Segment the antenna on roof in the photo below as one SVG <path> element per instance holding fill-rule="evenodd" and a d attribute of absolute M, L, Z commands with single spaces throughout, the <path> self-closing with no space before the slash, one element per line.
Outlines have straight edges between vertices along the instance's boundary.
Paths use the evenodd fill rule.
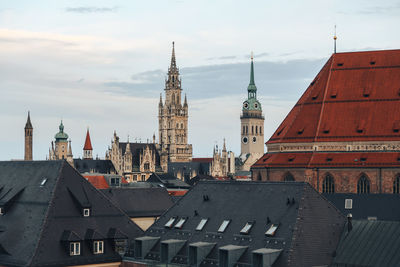
<path fill-rule="evenodd" d="M 334 54 L 336 54 L 336 42 L 337 38 L 336 33 L 336 25 L 335 23 L 334 30 L 335 28 L 334 33 L 334 38 L 333 36 L 334 42 Z"/>

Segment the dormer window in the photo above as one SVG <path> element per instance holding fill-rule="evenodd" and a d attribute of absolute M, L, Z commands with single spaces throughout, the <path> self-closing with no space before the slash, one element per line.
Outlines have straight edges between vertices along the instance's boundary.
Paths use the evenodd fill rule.
<path fill-rule="evenodd" d="M 93 244 L 93 254 L 103 254 L 104 252 L 104 241 L 94 241 Z"/>
<path fill-rule="evenodd" d="M 186 221 L 186 218 L 182 218 L 176 223 L 175 228 L 180 229 L 182 229 L 183 225 Z"/>
<path fill-rule="evenodd" d="M 247 222 L 245 226 L 241 229 L 240 233 L 243 234 L 247 234 L 249 233 L 251 229 L 254 224 L 254 222 Z"/>
<path fill-rule="evenodd" d="M 70 256 L 75 256 L 80 255 L 80 242 L 70 242 Z"/>
<path fill-rule="evenodd" d="M 85 217 L 89 217 L 90 215 L 90 209 L 88 208 L 84 208 L 83 211 L 83 216 Z"/>
<path fill-rule="evenodd" d="M 173 217 L 169 219 L 169 220 L 165 225 L 166 228 L 171 228 L 172 226 L 172 225 L 176 219 L 177 218 Z"/>
<path fill-rule="evenodd" d="M 230 222 L 230 220 L 224 220 L 220 226 L 218 230 L 219 234 L 220 233 L 226 232 L 225 231 L 228 226 Z"/>
<path fill-rule="evenodd" d="M 4 213 L 4 207 L 0 207 L 0 215 L 4 215 L 5 211 Z"/>

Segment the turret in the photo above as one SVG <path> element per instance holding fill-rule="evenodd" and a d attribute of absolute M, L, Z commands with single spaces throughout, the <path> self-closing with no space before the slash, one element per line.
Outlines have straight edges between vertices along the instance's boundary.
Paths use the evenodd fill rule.
<path fill-rule="evenodd" d="M 24 129 L 25 131 L 25 143 L 24 160 L 32 160 L 33 158 L 32 152 L 33 148 L 33 129 L 32 124 L 30 118 L 30 113 L 28 110 L 28 115 L 26 124 Z"/>
<path fill-rule="evenodd" d="M 93 150 L 92 146 L 91 141 L 89 130 L 89 127 L 87 130 L 84 146 L 83 149 L 83 159 L 93 159 L 93 153 L 92 155 Z"/>

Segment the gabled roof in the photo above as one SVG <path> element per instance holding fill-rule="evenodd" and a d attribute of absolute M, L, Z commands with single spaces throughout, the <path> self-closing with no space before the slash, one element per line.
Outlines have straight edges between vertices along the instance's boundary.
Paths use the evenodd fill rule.
<path fill-rule="evenodd" d="M 400 266 L 400 255 L 399 251 L 400 245 L 400 222 L 355 220 L 353 220 L 352 225 L 352 230 L 348 233 L 346 225 L 340 240 L 336 253 L 336 255 L 331 265 L 335 267 L 354 266 L 366 267 L 379 266 Z"/>
<path fill-rule="evenodd" d="M 172 263 L 188 265 L 188 247 L 199 242 L 215 243 L 215 247 L 211 249 L 209 254 L 204 260 L 206 265 L 218 266 L 218 252 L 220 248 L 248 247 L 238 261 L 246 266 L 252 263 L 252 252 L 261 248 L 282 249 L 282 253 L 272 266 L 320 266 L 329 264 L 343 228 L 345 219 L 335 207 L 327 201 L 307 183 L 292 182 L 288 183 L 280 182 L 240 182 L 234 181 L 224 182 L 220 181 L 216 182 L 201 181 L 164 214 L 146 231 L 145 236 L 160 237 L 160 242 L 152 248 L 148 254 L 144 255 L 145 259 L 159 261 L 160 243 L 166 240 L 183 240 L 187 242 Z M 266 232 L 273 224 L 279 226 L 273 236 L 267 236 Z M 231 221 L 224 232 L 217 232 L 224 220 Z M 201 230 L 195 230 L 203 218 L 209 219 Z M 247 234 L 240 233 L 247 223 L 252 223 L 251 227 Z M 183 218 L 187 218 L 180 230 L 176 225 Z M 172 218 L 176 219 L 170 228 L 164 225 Z"/>
<path fill-rule="evenodd" d="M 110 187 L 105 178 L 104 175 L 83 175 L 95 188 L 100 189 L 107 189 Z"/>
<path fill-rule="evenodd" d="M 167 173 L 160 173 L 162 174 L 156 173 L 152 173 L 152 174 L 146 181 L 146 182 L 156 184 L 161 184 L 167 188 L 190 188 L 190 185 L 172 175 L 173 174 Z"/>
<path fill-rule="evenodd" d="M 265 153 L 251 168 L 264 167 L 276 167 L 289 168 L 293 167 L 324 168 L 336 168 L 350 167 L 354 168 L 379 167 L 400 167 L 400 152 L 295 152 L 291 153 Z"/>
<path fill-rule="evenodd" d="M 323 194 L 325 198 L 333 204 L 338 209 L 345 215 L 351 213 L 353 219 L 360 220 L 365 220 L 369 218 L 373 218 L 378 220 L 389 221 L 400 221 L 400 213 L 396 211 L 400 205 L 400 194 L 349 194 L 335 193 L 333 194 Z M 346 209 L 345 204 L 346 199 L 350 199 L 352 203 L 351 208 Z"/>
<path fill-rule="evenodd" d="M 216 179 L 213 177 L 209 175 L 199 174 L 189 180 L 187 183 L 192 186 L 196 184 L 200 181 L 211 180 L 211 181 L 215 181 Z"/>
<path fill-rule="evenodd" d="M 366 141 L 375 140 L 383 141 L 400 140 L 400 122 L 396 116 L 388 116 L 388 114 L 400 114 L 400 50 L 339 53 L 333 54 L 296 104 L 266 144 L 279 143 L 341 141 Z"/>
<path fill-rule="evenodd" d="M 114 189 L 99 190 L 107 197 L 117 206 L 121 208 L 128 216 L 132 218 L 143 217 L 158 217 L 174 204 L 166 189 L 162 188 L 112 188 Z"/>
<path fill-rule="evenodd" d="M 89 130 L 90 129 L 87 129 L 87 133 L 86 136 L 83 150 L 93 150 L 90 137 Z"/>
<path fill-rule="evenodd" d="M 117 207 L 107 198 L 96 189 L 65 161 L 19 161 L 17 162 L 0 162 L 0 184 L 5 190 L 26 187 L 9 210 L 0 217 L 0 245 L 6 253 L 0 253 L 0 265 L 13 266 L 42 266 L 79 265 L 117 261 L 121 259 L 112 247 L 112 240 L 104 240 L 104 254 L 94 256 L 85 238 L 88 229 L 95 231 L 97 236 L 107 237 L 110 228 L 118 229 L 132 239 L 142 234 L 141 229 L 134 223 Z M 77 257 L 70 257 L 68 241 L 81 241 L 81 255 Z M 90 208 L 90 217 L 83 217 L 83 208 Z"/>

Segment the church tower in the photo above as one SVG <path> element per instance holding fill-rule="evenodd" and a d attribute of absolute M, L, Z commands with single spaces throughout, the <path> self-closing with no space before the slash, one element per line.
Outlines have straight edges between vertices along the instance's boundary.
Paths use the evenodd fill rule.
<path fill-rule="evenodd" d="M 181 91 L 182 92 L 179 70 L 176 64 L 175 51 L 173 42 L 172 54 L 170 66 L 168 70 L 168 77 L 165 82 L 165 101 L 163 104 L 162 95 L 160 95 L 159 110 L 159 138 L 160 150 L 163 171 L 167 171 L 167 162 L 189 162 L 192 158 L 192 145 L 188 143 L 188 107 L 186 94 L 182 105 Z"/>
<path fill-rule="evenodd" d="M 32 154 L 33 146 L 33 129 L 30 118 L 30 113 L 28 110 L 28 115 L 26 124 L 24 130 L 25 128 L 25 147 L 24 160 L 32 160 L 33 158 L 33 152 Z"/>
<path fill-rule="evenodd" d="M 88 128 L 85 141 L 83 149 L 83 159 L 93 159 L 93 155 L 92 152 L 93 150 L 90 137 L 89 130 Z"/>
<path fill-rule="evenodd" d="M 59 131 L 55 136 L 55 152 L 54 150 L 55 159 L 59 160 L 60 159 L 67 159 L 68 154 L 68 136 L 64 131 L 64 126 L 62 122 L 62 120 L 59 127 Z"/>
<path fill-rule="evenodd" d="M 241 118 L 241 157 L 244 163 L 242 170 L 250 170 L 250 166 L 264 154 L 264 117 L 262 113 L 262 108 L 260 103 L 257 99 L 257 88 L 255 84 L 254 77 L 254 71 L 253 54 L 251 57 L 250 82 L 247 89 L 248 93 L 248 98 L 243 103 Z"/>

